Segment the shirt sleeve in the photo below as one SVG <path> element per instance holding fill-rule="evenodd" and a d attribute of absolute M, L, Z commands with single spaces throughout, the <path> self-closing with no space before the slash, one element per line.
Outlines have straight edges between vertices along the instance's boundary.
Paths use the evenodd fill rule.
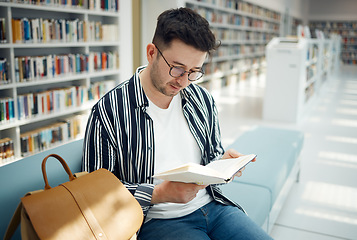
<path fill-rule="evenodd" d="M 210 157 L 209 161 L 214 161 L 222 158 L 222 157 L 224 153 L 224 149 L 221 142 L 221 135 L 219 122 L 218 115 L 218 111 L 215 102 L 212 97 L 211 102 L 211 127 L 210 131 L 211 135 L 210 137 L 211 141 Z"/>
<path fill-rule="evenodd" d="M 138 183 L 131 183 L 126 179 L 122 179 L 119 177 L 118 170 L 119 161 L 126 161 L 123 159 L 118 159 L 118 145 L 115 145 L 111 139 L 98 115 L 97 111 L 94 107 L 89 117 L 84 138 L 82 160 L 82 171 L 91 172 L 101 168 L 105 168 L 115 174 L 123 183 L 139 203 L 141 205 L 144 215 L 146 215 L 151 205 L 151 201 L 154 185 L 145 183 L 142 184 Z"/>

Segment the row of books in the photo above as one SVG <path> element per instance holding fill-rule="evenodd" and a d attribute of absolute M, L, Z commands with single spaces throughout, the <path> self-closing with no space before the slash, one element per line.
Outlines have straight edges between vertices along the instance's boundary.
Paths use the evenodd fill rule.
<path fill-rule="evenodd" d="M 266 42 L 272 39 L 275 35 L 275 34 L 263 32 L 259 32 L 249 31 L 251 32 L 246 31 L 242 31 L 230 29 L 216 28 L 212 28 L 212 32 L 215 34 L 216 38 L 221 40 L 242 41 L 261 41 L 265 43 Z"/>
<path fill-rule="evenodd" d="M 353 51 L 357 52 L 357 41 L 355 45 L 344 45 L 342 50 L 347 51 Z"/>
<path fill-rule="evenodd" d="M 343 64 L 350 65 L 357 65 L 357 59 L 342 59 L 343 63 Z"/>
<path fill-rule="evenodd" d="M 316 59 L 318 56 L 318 50 L 319 52 L 318 46 L 317 44 L 313 44 L 309 46 L 307 53 L 307 59 L 308 61 L 314 59 Z"/>
<path fill-rule="evenodd" d="M 307 82 L 316 76 L 317 72 L 317 68 L 316 64 L 312 64 L 306 67 L 306 82 Z"/>
<path fill-rule="evenodd" d="M 43 151 L 51 147 L 53 147 L 61 143 L 64 143 L 83 135 L 84 131 L 84 127 L 86 126 L 85 121 L 87 120 L 86 115 L 78 115 L 73 117 L 65 119 L 50 125 L 34 130 L 22 133 L 20 136 L 21 150 L 21 154 L 23 157 L 39 152 Z"/>
<path fill-rule="evenodd" d="M 265 46 L 264 44 L 262 45 L 236 45 L 226 46 L 224 45 L 219 47 L 217 51 L 214 52 L 213 56 L 216 57 L 231 56 L 243 54 L 248 54 L 261 53 L 265 51 Z"/>
<path fill-rule="evenodd" d="M 357 45 L 357 36 L 355 37 L 346 37 L 342 38 L 343 45 L 344 44 L 353 44 Z"/>
<path fill-rule="evenodd" d="M 7 98 L 0 98 L 0 124 L 2 124 L 12 122 L 15 120 L 15 106 L 14 99 L 9 97 L 5 97 Z"/>
<path fill-rule="evenodd" d="M 250 17 L 242 16 L 237 14 L 231 13 L 218 12 L 213 9 L 210 9 L 198 7 L 194 9 L 194 10 L 198 12 L 201 16 L 205 17 L 210 23 L 216 23 L 230 25 L 245 27 L 254 28 L 273 31 L 278 31 L 279 29 L 279 24 L 277 23 L 270 22 L 263 20 Z"/>
<path fill-rule="evenodd" d="M 45 91 L 34 93 L 29 93 L 20 95 L 17 97 L 18 115 L 19 120 L 25 119 L 29 119 L 54 113 L 63 112 L 69 109 L 76 107 L 82 106 L 89 101 L 97 100 L 101 97 L 107 92 L 115 86 L 115 80 L 108 80 L 99 82 L 91 83 L 89 87 L 85 86 L 73 86 L 65 88 L 57 89 L 53 89 Z"/>
<path fill-rule="evenodd" d="M 6 33 L 6 19 L 4 18 L 0 18 L 0 43 L 5 43 L 7 42 Z"/>
<path fill-rule="evenodd" d="M 19 120 L 32 118 L 34 117 L 46 115 L 53 113 L 63 112 L 68 109 L 81 106 L 84 103 L 88 101 L 88 89 L 84 86 L 73 86 L 65 88 L 56 89 L 35 93 L 22 94 L 17 97 L 18 117 Z"/>
<path fill-rule="evenodd" d="M 341 56 L 343 59 L 348 59 L 357 60 L 357 52 L 343 52 L 342 51 Z"/>
<path fill-rule="evenodd" d="M 352 30 L 357 29 L 357 21 L 336 21 L 332 22 L 328 21 L 323 21 L 321 22 L 314 22 L 310 23 L 310 26 L 314 28 L 325 29 L 325 28 L 330 29 L 348 29 Z"/>
<path fill-rule="evenodd" d="M 119 9 L 119 0 L 3 0 L 1 1 L 17 3 L 30 4 L 37 5 L 52 6 L 71 7 L 88 9 L 93 10 L 113 11 L 117 12 Z"/>
<path fill-rule="evenodd" d="M 199 1 L 215 5 L 220 7 L 237 10 L 252 14 L 254 14 L 261 17 L 271 18 L 276 20 L 280 20 L 280 14 L 274 11 L 269 10 L 253 4 L 247 2 L 243 2 L 240 0 L 197 0 Z"/>
<path fill-rule="evenodd" d="M 9 83 L 8 72 L 8 66 L 7 59 L 5 58 L 0 58 L 0 85 L 1 85 Z"/>
<path fill-rule="evenodd" d="M 48 79 L 71 74 L 77 74 L 85 72 L 91 72 L 115 69 L 119 69 L 119 56 L 117 52 L 92 52 L 88 54 L 72 54 L 58 55 L 36 56 L 31 56 L 15 57 L 15 78 L 16 82 L 24 82 L 35 81 L 41 79 Z"/>
<path fill-rule="evenodd" d="M 0 139 L 0 165 L 8 162 L 13 161 L 14 157 L 14 147 L 13 140 L 10 138 L 2 138 L 4 139 Z"/>
<path fill-rule="evenodd" d="M 253 65 L 262 65 L 266 62 L 264 56 L 260 57 L 248 58 L 245 58 L 232 61 L 213 62 L 205 64 L 204 68 L 206 76 L 215 73 L 224 73 L 229 71 L 236 72 L 244 70 L 250 71 Z"/>
<path fill-rule="evenodd" d="M 72 108 L 81 106 L 87 102 L 99 100 L 105 93 L 115 87 L 115 80 L 104 80 L 106 81 L 95 82 L 91 83 L 89 87 L 83 86 L 74 86 L 58 89 L 54 89 L 33 93 L 22 94 L 17 96 L 17 103 L 15 103 L 14 99 L 9 97 L 5 98 L 0 98 L 0 124 L 6 124 L 12 122 L 16 119 L 15 112 L 15 104 L 17 107 L 18 113 L 17 120 L 29 119 L 58 112 L 62 112 Z"/>
<path fill-rule="evenodd" d="M 102 41 L 118 41 L 118 26 L 114 24 L 103 24 L 103 22 L 82 20 L 76 19 L 72 20 L 66 19 L 51 19 L 35 18 L 33 19 L 24 18 L 12 19 L 12 29 L 13 43 L 42 43 L 65 42 L 79 42 Z"/>

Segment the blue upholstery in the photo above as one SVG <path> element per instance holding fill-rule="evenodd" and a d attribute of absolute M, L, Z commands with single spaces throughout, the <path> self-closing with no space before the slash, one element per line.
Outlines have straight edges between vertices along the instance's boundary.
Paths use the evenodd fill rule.
<path fill-rule="evenodd" d="M 254 185 L 240 183 L 236 181 L 220 186 L 221 189 L 228 198 L 236 202 L 242 206 L 246 210 L 248 215 L 261 227 L 264 223 L 266 218 L 269 214 L 271 206 L 271 194 L 269 190 L 264 187 L 258 186 L 252 186 Z"/>
<path fill-rule="evenodd" d="M 274 202 L 297 159 L 302 148 L 304 136 L 302 132 L 293 130 L 263 127 L 257 127 L 254 129 L 244 133 L 226 149 L 232 148 L 244 154 L 257 154 L 257 162 L 247 165 L 242 177 L 235 179 L 240 182 L 260 185 L 269 189 L 272 193 L 272 201 Z"/>
<path fill-rule="evenodd" d="M 257 154 L 257 161 L 253 163 L 248 164 L 241 177 L 235 178 L 233 182 L 226 185 L 221 186 L 223 193 L 242 206 L 253 220 L 261 226 L 263 225 L 265 219 L 268 219 L 271 210 L 292 169 L 298 159 L 301 150 L 303 145 L 304 136 L 302 132 L 293 130 L 264 127 L 259 126 L 249 131 L 245 132 L 230 145 L 227 149 L 232 148 L 244 154 Z"/>
<path fill-rule="evenodd" d="M 83 140 L 76 140 L 76 141 L 62 145 L 52 149 L 30 156 L 16 162 L 0 167 L 0 187 L 1 191 L 0 204 L 0 238 L 3 238 L 7 227 L 14 212 L 21 198 L 28 192 L 44 188 L 44 182 L 41 167 L 42 160 L 48 155 L 54 153 L 60 155 L 67 163 L 73 173 L 79 172 L 81 168 L 81 161 Z M 49 184 L 53 187 L 58 185 L 63 182 L 68 181 L 68 176 L 59 161 L 54 158 L 49 158 L 47 161 L 46 168 Z M 20 239 L 19 228 L 13 239 Z"/>

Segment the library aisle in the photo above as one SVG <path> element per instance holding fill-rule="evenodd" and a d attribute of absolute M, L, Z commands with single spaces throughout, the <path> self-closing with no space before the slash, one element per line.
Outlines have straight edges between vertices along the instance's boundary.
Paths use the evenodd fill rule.
<path fill-rule="evenodd" d="M 234 86 L 213 93 L 218 106 L 223 143 L 226 147 L 238 136 L 245 131 L 257 125 L 295 129 L 299 129 L 305 133 L 305 141 L 301 156 L 301 169 L 300 182 L 294 185 L 271 233 L 272 237 L 277 240 L 311 239 L 320 240 L 357 239 L 357 91 L 357 68 L 350 66 L 342 66 L 339 73 L 323 86 L 307 115 L 299 124 L 290 124 L 278 122 L 270 122 L 262 120 L 262 111 L 265 82 L 264 76 L 257 79 L 242 81 Z M 259 164 L 259 160 L 254 164 Z"/>

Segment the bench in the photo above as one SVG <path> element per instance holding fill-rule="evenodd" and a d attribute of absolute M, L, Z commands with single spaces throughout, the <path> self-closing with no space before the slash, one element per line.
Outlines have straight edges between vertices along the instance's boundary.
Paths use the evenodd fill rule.
<path fill-rule="evenodd" d="M 227 197 L 241 205 L 252 219 L 265 230 L 270 233 L 288 194 L 290 189 L 295 181 L 298 181 L 300 172 L 299 159 L 300 153 L 303 145 L 304 135 L 300 131 L 260 126 L 245 132 L 230 145 L 227 149 L 233 148 L 244 154 L 257 154 L 257 162 L 248 164 L 242 176 L 234 179 L 231 183 L 219 187 Z"/>
<path fill-rule="evenodd" d="M 250 131 L 245 132 L 231 145 L 226 149 L 233 148 L 245 154 L 253 153 L 258 155 L 256 163 L 249 164 L 241 177 L 226 185 L 220 186 L 226 196 L 242 205 L 252 219 L 269 232 L 274 224 L 284 200 L 299 171 L 299 164 L 298 157 L 302 147 L 303 139 L 303 133 L 296 131 L 262 127 L 258 127 Z M 20 200 L 27 192 L 44 188 L 44 183 L 42 175 L 41 166 L 43 158 L 52 153 L 58 154 L 65 159 L 73 173 L 80 171 L 83 140 L 77 140 L 37 154 L 25 158 L 19 161 L 0 167 L 0 187 L 1 191 L 0 204 L 0 236 L 4 235 L 9 222 Z M 63 168 L 58 161 L 49 159 L 46 165 L 50 186 L 56 186 L 63 182 L 68 181 L 68 175 L 63 171 L 58 170 Z M 20 227 L 19 227 L 13 239 L 20 239 Z"/>
<path fill-rule="evenodd" d="M 2 239 L 13 214 L 21 198 L 28 192 L 40 189 L 44 189 L 44 181 L 42 175 L 41 164 L 43 159 L 48 155 L 54 153 L 60 155 L 67 163 L 73 173 L 80 172 L 81 170 L 81 161 L 83 140 L 78 140 L 62 145 L 28 157 L 10 164 L 0 167 L 0 187 L 1 191 L 0 204 L 0 238 Z M 46 164 L 46 169 L 50 186 L 56 186 L 69 180 L 67 174 L 58 160 L 50 158 Z M 13 239 L 21 239 L 20 228 L 18 228 L 17 231 L 13 237 Z"/>

